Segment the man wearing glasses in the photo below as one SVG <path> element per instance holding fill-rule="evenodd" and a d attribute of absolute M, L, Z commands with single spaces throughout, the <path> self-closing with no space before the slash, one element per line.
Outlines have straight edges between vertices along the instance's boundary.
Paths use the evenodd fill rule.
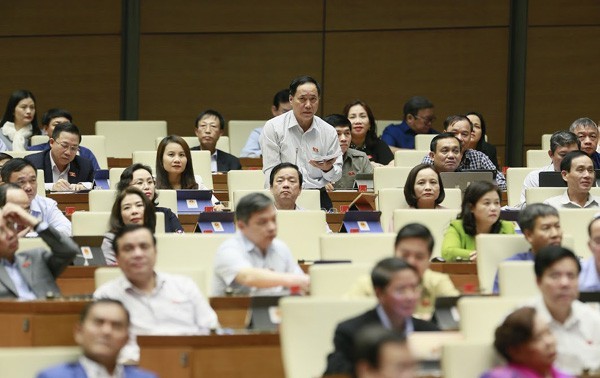
<path fill-rule="evenodd" d="M 39 153 L 27 156 L 26 160 L 30 161 L 37 169 L 42 169 L 44 172 L 46 190 L 55 191 L 77 191 L 87 189 L 91 189 L 94 175 L 94 170 L 91 161 L 82 157 L 77 154 L 81 140 L 81 135 L 77 126 L 69 122 L 65 122 L 56 126 L 50 140 L 50 149 Z"/>
<path fill-rule="evenodd" d="M 435 107 L 429 100 L 424 97 L 418 96 L 414 96 L 405 103 L 403 109 L 404 117 L 402 123 L 398 124 L 391 124 L 385 128 L 381 137 L 384 142 L 389 145 L 392 152 L 402 149 L 415 149 L 415 136 L 418 134 L 436 134 L 440 133 L 431 128 L 436 119 L 433 108 Z"/>

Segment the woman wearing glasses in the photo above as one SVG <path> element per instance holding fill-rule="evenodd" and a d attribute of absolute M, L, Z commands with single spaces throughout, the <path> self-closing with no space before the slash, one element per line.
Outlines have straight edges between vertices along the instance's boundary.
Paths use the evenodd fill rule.
<path fill-rule="evenodd" d="M 0 122 L 0 151 L 4 151 L 8 150 L 15 151 L 26 151 L 30 143 L 31 136 L 42 134 L 38 126 L 35 105 L 35 97 L 29 90 L 17 90 L 11 94 L 9 99 L 3 116 Z"/>
<path fill-rule="evenodd" d="M 155 185 L 155 181 L 153 177 L 151 168 L 145 165 L 137 163 L 130 166 L 124 170 L 120 177 L 120 181 L 117 185 L 117 190 L 119 193 L 124 191 L 127 187 L 136 187 L 141 190 L 148 199 L 153 203 L 154 203 L 156 212 L 162 212 L 165 216 L 165 232 L 170 233 L 175 232 L 180 233 L 184 232 L 183 228 L 177 217 L 170 208 L 164 207 L 159 207 L 157 199 L 158 195 Z"/>

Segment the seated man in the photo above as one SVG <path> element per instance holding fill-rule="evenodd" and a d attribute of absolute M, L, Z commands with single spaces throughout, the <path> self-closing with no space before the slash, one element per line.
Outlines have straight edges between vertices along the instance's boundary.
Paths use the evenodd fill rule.
<path fill-rule="evenodd" d="M 430 319 L 433 314 L 436 298 L 441 297 L 457 296 L 461 294 L 457 290 L 447 274 L 436 272 L 430 269 L 430 262 L 434 245 L 434 239 L 429 229 L 424 225 L 417 223 L 410 223 L 401 228 L 396 236 L 394 257 L 401 258 L 416 268 L 421 280 L 422 288 L 421 295 L 415 311 L 415 315 L 423 319 Z M 376 296 L 369 276 L 366 275 L 358 278 L 355 284 L 347 294 L 348 298 Z"/>
<path fill-rule="evenodd" d="M 240 157 L 251 157 L 256 158 L 262 155 L 260 143 L 260 137 L 263 127 L 253 129 L 247 141 L 240 154 Z M 273 117 L 280 115 L 292 109 L 289 99 L 289 89 L 283 89 L 275 94 L 271 108 L 271 112 Z"/>
<path fill-rule="evenodd" d="M 454 115 L 446 118 L 444 122 L 444 131 L 455 135 L 461 144 L 462 158 L 458 167 L 458 171 L 481 170 L 487 170 L 494 171 L 497 185 L 501 190 L 506 191 L 506 180 L 503 174 L 497 170 L 495 165 L 491 161 L 487 155 L 480 151 L 469 149 L 468 146 L 471 139 L 471 135 L 473 131 L 473 125 L 467 117 L 462 115 Z M 432 164 L 432 160 L 429 155 L 424 158 L 422 162 L 426 164 Z"/>
<path fill-rule="evenodd" d="M 588 233 L 589 237 L 588 246 L 593 255 L 581 262 L 581 273 L 579 277 L 579 290 L 582 292 L 596 292 L 600 291 L 600 217 L 596 216 L 590 221 L 588 228 Z"/>
<path fill-rule="evenodd" d="M 337 182 L 326 184 L 326 188 L 329 192 L 335 189 L 353 189 L 355 181 L 356 174 L 363 173 L 373 173 L 373 167 L 370 162 L 369 158 L 364 152 L 349 148 L 351 141 L 351 135 L 352 123 L 344 116 L 340 114 L 333 114 L 324 118 L 324 121 L 333 126 L 336 130 L 342 153 L 342 176 Z"/>
<path fill-rule="evenodd" d="M 42 116 L 42 129 L 50 138 L 53 134 L 54 128 L 61 123 L 72 122 L 72 117 L 71 113 L 63 109 L 51 108 Z M 91 150 L 83 146 L 79 146 L 79 152 L 80 156 L 91 161 L 94 170 L 99 170 L 101 169 L 95 156 Z M 49 141 L 48 143 L 39 144 L 28 147 L 28 151 L 44 151 L 51 148 Z"/>
<path fill-rule="evenodd" d="M 355 358 L 355 370 L 357 378 L 395 377 L 400 378 L 413 378 L 417 376 L 416 373 L 417 364 L 406 341 L 406 337 L 400 333 L 388 330 L 382 327 L 376 326 L 371 327 L 366 327 L 358 333 L 356 337 Z"/>
<path fill-rule="evenodd" d="M 15 158 L 10 160 L 5 164 L 0 172 L 3 182 L 16 184 L 24 190 L 29 200 L 30 213 L 35 217 L 40 218 L 58 231 L 68 236 L 71 236 L 71 223 L 57 206 L 57 202 L 49 198 L 37 195 L 37 171 L 33 165 L 27 160 L 20 158 Z M 35 236 L 35 234 L 29 234 L 26 236 Z"/>
<path fill-rule="evenodd" d="M 558 211 L 550 205 L 538 203 L 534 203 L 521 210 L 518 217 L 518 224 L 525 238 L 529 242 L 530 246 L 529 251 L 517 253 L 503 261 L 534 261 L 536 253 L 542 248 L 551 245 L 561 246 L 563 232 L 562 231 Z M 496 273 L 493 289 L 494 295 L 499 293 L 498 273 Z"/>
<path fill-rule="evenodd" d="M 274 205 L 277 210 L 302 210 L 296 203 L 297 199 L 300 195 L 302 190 L 302 175 L 297 166 L 291 163 L 281 163 L 272 169 L 270 179 L 270 190 L 274 199 Z"/>
<path fill-rule="evenodd" d="M 195 135 L 199 138 L 200 146 L 192 147 L 191 150 L 205 150 L 211 152 L 211 170 L 213 173 L 220 172 L 227 172 L 230 170 L 238 170 L 242 169 L 239 159 L 233 155 L 216 148 L 217 142 L 222 135 L 225 125 L 225 121 L 223 117 L 218 111 L 208 109 L 204 111 L 197 116 L 195 123 Z"/>
<path fill-rule="evenodd" d="M 429 100 L 424 97 L 418 96 L 414 96 L 404 104 L 403 109 L 404 114 L 402 123 L 388 125 L 384 130 L 381 137 L 383 141 L 389 145 L 392 152 L 402 149 L 415 149 L 415 136 L 418 134 L 437 134 L 438 132 L 430 127 L 436 119 L 433 111 L 434 106 Z"/>
<path fill-rule="evenodd" d="M 72 239 L 58 232 L 45 221 L 39 220 L 27 212 L 21 207 L 12 203 L 6 203 L 0 213 L 0 298 L 17 298 L 23 300 L 41 299 L 60 296 L 60 290 L 55 280 L 73 260 L 80 249 Z M 18 236 L 18 229 L 28 228 L 32 228 L 44 241 L 50 248 L 50 250 L 39 248 L 21 252 L 16 254 L 19 245 Z"/>
<path fill-rule="evenodd" d="M 276 295 L 287 294 L 291 288 L 298 288 L 307 292 L 309 285 L 309 277 L 304 273 L 293 257 L 290 250 L 283 242 L 276 238 L 277 233 L 276 210 L 271 199 L 260 193 L 251 193 L 241 199 L 235 208 L 238 232 L 220 246 L 216 254 L 214 263 L 213 290 L 212 296 L 222 296 L 227 293 L 253 295 Z"/>
<path fill-rule="evenodd" d="M 600 155 L 596 150 L 598 146 L 598 128 L 595 122 L 589 118 L 579 118 L 573 122 L 569 128 L 569 131 L 575 134 L 581 143 L 581 150 L 587 154 L 592 159 L 595 169 L 600 169 Z"/>
<path fill-rule="evenodd" d="M 556 339 L 557 351 L 556 368 L 573 375 L 581 375 L 585 370 L 596 371 L 600 366 L 600 315 L 597 311 L 579 301 L 578 278 L 581 269 L 578 258 L 568 249 L 558 246 L 548 246 L 540 250 L 536 255 L 534 266 L 537 284 L 542 296 L 532 303 L 541 317 L 550 322 L 550 328 Z"/>
<path fill-rule="evenodd" d="M 80 319 L 74 330 L 74 338 L 77 344 L 81 347 L 83 354 L 78 361 L 59 365 L 46 369 L 38 374 L 36 378 L 54 378 L 77 377 L 83 378 L 102 377 L 145 378 L 156 378 L 155 374 L 140 369 L 135 366 L 119 364 L 117 360 L 120 351 L 127 343 L 129 336 L 128 332 L 130 323 L 129 313 L 120 301 L 109 299 L 102 299 L 89 303 L 82 311 Z"/>
<path fill-rule="evenodd" d="M 594 208 L 600 206 L 600 199 L 595 197 L 590 194 L 591 187 L 595 185 L 595 172 L 593 163 L 590 157 L 584 151 L 572 151 L 567 153 L 561 162 L 560 167 L 563 180 L 567 183 L 567 188 L 562 195 L 557 196 L 546 199 L 544 203 L 548 204 L 558 209 L 563 208 Z"/>
<path fill-rule="evenodd" d="M 552 134 L 550 141 L 550 150 L 547 152 L 551 160 L 551 164 L 531 172 L 527 175 L 523 183 L 520 199 L 520 204 L 516 206 L 523 209 L 526 205 L 526 189 L 530 188 L 539 187 L 539 176 L 540 172 L 544 172 L 551 171 L 560 172 L 560 164 L 566 154 L 571 151 L 576 151 L 580 149 L 580 142 L 575 134 L 568 131 L 559 131 Z"/>
<path fill-rule="evenodd" d="M 371 274 L 371 278 L 378 304 L 375 308 L 355 317 L 342 322 L 336 328 L 334 338 L 334 352 L 329 355 L 325 375 L 338 374 L 352 374 L 355 361 L 353 354 L 355 343 L 355 336 L 362 328 L 372 325 L 379 325 L 391 330 L 399 332 L 406 336 L 415 331 L 439 331 L 438 327 L 432 323 L 412 317 L 420 297 L 422 288 L 420 279 L 417 269 L 403 260 L 396 258 L 387 258 L 377 263 Z"/>
<path fill-rule="evenodd" d="M 92 189 L 92 185 L 94 177 L 94 170 L 90 160 L 77 155 L 81 138 L 79 130 L 74 124 L 68 123 L 63 123 L 55 126 L 50 143 L 50 149 L 44 151 L 36 154 L 26 156 L 25 159 L 29 161 L 38 169 L 43 170 L 46 184 L 46 190 L 59 191 L 76 191 L 86 189 Z"/>
<path fill-rule="evenodd" d="M 122 351 L 122 361 L 139 361 L 139 348 L 136 343 L 136 335 L 174 335 L 205 334 L 219 326 L 216 314 L 193 281 L 187 277 L 154 271 L 157 255 L 156 240 L 149 228 L 138 225 L 126 225 L 115 234 L 113 245 L 119 267 L 123 271 L 123 276 L 102 285 L 94 293 L 94 298 L 109 298 L 121 301 L 131 314 L 130 342 Z"/>
<path fill-rule="evenodd" d="M 430 163 L 438 173 L 445 172 L 456 172 L 462 157 L 461 147 L 461 143 L 452 133 L 441 133 L 433 138 L 430 144 L 430 150 L 429 155 Z"/>

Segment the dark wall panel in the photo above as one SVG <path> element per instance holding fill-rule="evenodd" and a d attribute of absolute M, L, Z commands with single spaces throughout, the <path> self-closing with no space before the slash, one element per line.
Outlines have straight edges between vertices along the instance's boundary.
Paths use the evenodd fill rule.
<path fill-rule="evenodd" d="M 528 17 L 530 26 L 536 26 L 543 25 L 547 26 L 564 25 L 598 25 L 600 21 L 598 17 L 600 14 L 600 2 L 596 0 L 529 0 L 529 12 Z"/>
<path fill-rule="evenodd" d="M 270 116 L 270 107 L 274 93 L 288 86 L 291 78 L 307 73 L 321 81 L 322 52 L 321 35 L 317 33 L 245 34 L 148 35 L 142 36 L 140 79 L 140 118 L 145 119 L 167 119 L 170 132 L 191 135 L 194 119 L 199 112 L 207 108 L 214 108 L 222 113 L 226 119 L 264 119 Z"/>

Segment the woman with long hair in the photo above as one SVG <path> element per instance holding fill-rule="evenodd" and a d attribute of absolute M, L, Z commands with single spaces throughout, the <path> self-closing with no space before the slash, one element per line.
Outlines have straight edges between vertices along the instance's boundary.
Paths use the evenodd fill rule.
<path fill-rule="evenodd" d="M 38 126 L 36 110 L 36 101 L 33 93 L 27 90 L 17 90 L 10 95 L 4 114 L 0 122 L 0 151 L 12 150 L 15 151 L 26 151 L 30 143 L 32 135 L 39 135 L 41 132 Z"/>

